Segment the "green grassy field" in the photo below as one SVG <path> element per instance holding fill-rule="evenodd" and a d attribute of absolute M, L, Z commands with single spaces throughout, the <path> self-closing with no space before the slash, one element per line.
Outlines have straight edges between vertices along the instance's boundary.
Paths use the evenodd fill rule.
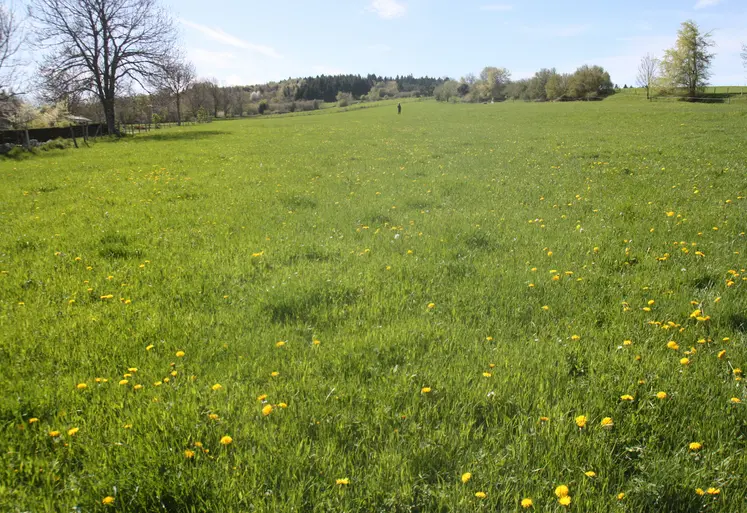
<path fill-rule="evenodd" d="M 534 511 L 732 512 L 747 511 L 747 401 L 741 369 L 747 368 L 747 139 L 747 107 L 610 100 L 600 103 L 460 105 L 408 103 L 399 117 L 394 107 L 228 122 L 172 130 L 0 164 L 0 428 L 1 432 L 0 511 L 243 512 L 254 511 L 439 512 L 523 511 L 522 499 L 531 499 Z"/>

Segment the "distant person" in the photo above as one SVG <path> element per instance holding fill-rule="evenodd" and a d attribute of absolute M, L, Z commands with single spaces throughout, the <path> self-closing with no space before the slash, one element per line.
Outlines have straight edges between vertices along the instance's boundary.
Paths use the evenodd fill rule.
<path fill-rule="evenodd" d="M 398 103 L 397 110 L 398 108 L 398 115 L 401 114 L 402 108 L 401 103 Z"/>

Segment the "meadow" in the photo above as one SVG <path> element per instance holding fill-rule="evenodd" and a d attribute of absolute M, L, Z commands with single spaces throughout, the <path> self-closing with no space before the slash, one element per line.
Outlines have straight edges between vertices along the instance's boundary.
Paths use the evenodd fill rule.
<path fill-rule="evenodd" d="M 12 512 L 291 512 L 481 512 L 486 511 L 747 512 L 747 403 L 742 369 L 747 369 L 747 105 L 650 103 L 624 96 L 594 103 L 454 105 L 425 101 L 405 104 L 401 117 L 392 106 L 175 128 L 0 164 L 0 439 L 0 510 Z"/>

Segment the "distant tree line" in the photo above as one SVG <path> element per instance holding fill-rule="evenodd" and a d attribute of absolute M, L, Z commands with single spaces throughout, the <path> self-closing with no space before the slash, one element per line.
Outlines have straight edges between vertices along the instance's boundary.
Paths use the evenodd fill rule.
<path fill-rule="evenodd" d="M 349 93 L 356 99 L 378 100 L 385 97 L 424 96 L 432 96 L 435 88 L 446 80 L 428 77 L 418 78 L 411 75 L 393 78 L 382 77 L 370 74 L 364 77 L 360 75 L 343 75 L 329 76 L 325 75 L 301 79 L 297 85 L 294 97 L 295 100 L 319 100 L 327 102 L 335 102 L 338 93 Z"/>
<path fill-rule="evenodd" d="M 608 73 L 602 67 L 584 65 L 571 74 L 558 72 L 554 69 L 542 69 L 530 78 L 512 81 L 510 72 L 504 68 L 485 67 L 478 77 L 471 74 L 464 77 L 459 81 L 450 80 L 436 87 L 434 94 L 438 101 L 454 101 L 477 102 L 512 100 L 542 101 L 592 99 L 602 98 L 614 93 L 614 86 Z"/>

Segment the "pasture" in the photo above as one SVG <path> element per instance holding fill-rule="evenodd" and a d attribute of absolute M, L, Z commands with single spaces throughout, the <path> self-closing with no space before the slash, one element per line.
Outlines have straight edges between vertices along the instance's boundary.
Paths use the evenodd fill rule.
<path fill-rule="evenodd" d="M 263 511 L 344 512 L 621 511 L 732 512 L 747 510 L 747 398 L 741 369 L 747 369 L 747 106 L 645 102 L 625 97 L 594 103 L 451 105 L 428 101 L 376 108 L 227 122 L 168 130 L 17 161 L 0 160 L 0 439 L 0 511 L 232 512 Z"/>

